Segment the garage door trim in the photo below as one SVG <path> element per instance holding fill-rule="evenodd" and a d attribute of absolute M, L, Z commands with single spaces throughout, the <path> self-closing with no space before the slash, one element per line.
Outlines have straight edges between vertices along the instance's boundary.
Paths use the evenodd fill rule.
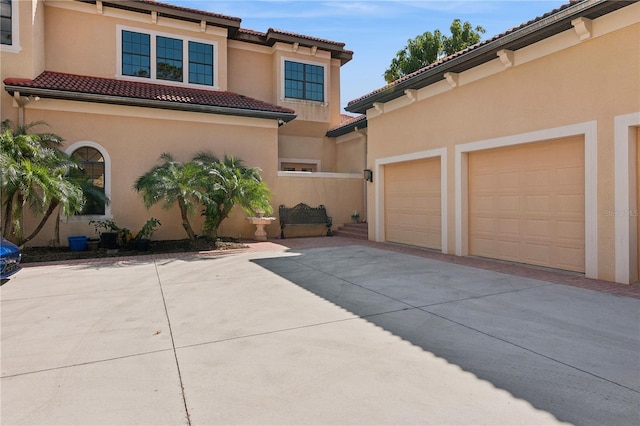
<path fill-rule="evenodd" d="M 440 157 L 441 183 L 441 249 L 443 253 L 448 253 L 448 244 L 447 219 L 448 215 L 447 208 L 447 148 L 439 148 L 437 149 L 429 150 L 377 159 L 375 162 L 375 173 L 377 177 L 374 181 L 375 189 L 375 215 L 376 219 L 375 230 L 375 241 L 380 242 L 385 242 L 385 233 L 384 226 L 385 222 L 384 211 L 384 166 L 387 165 L 417 160 L 422 160 L 436 157 Z"/>
<path fill-rule="evenodd" d="M 583 136 L 585 145 L 584 153 L 585 175 L 585 276 L 591 278 L 598 278 L 597 227 L 597 121 L 582 123 L 503 137 L 478 141 L 456 145 L 455 150 L 455 225 L 456 255 L 464 256 L 469 254 L 468 230 L 468 153 L 478 151 L 522 144 L 533 143 L 574 136 Z"/>
<path fill-rule="evenodd" d="M 614 203 L 615 209 L 615 280 L 620 283 L 629 284 L 637 280 L 638 268 L 637 261 L 638 239 L 640 239 L 640 229 L 636 229 L 634 233 L 632 228 L 637 228 L 637 223 L 632 222 L 637 219 L 631 213 L 640 209 L 640 200 L 636 199 L 637 184 L 635 180 L 636 172 L 633 160 L 637 158 L 634 154 L 638 143 L 636 133 L 631 131 L 633 127 L 640 126 L 640 112 L 615 117 L 614 137 L 615 143 L 614 159 L 615 163 L 615 199 Z"/>

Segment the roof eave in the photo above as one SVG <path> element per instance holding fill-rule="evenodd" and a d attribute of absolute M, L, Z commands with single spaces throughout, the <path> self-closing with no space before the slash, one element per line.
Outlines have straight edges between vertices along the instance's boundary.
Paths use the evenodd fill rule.
<path fill-rule="evenodd" d="M 37 96 L 43 98 L 89 102 L 120 105 L 156 108 L 170 110 L 196 112 L 256 118 L 277 120 L 286 123 L 291 121 L 298 116 L 294 113 L 236 108 L 219 106 L 196 104 L 188 104 L 156 100 L 124 97 L 120 96 L 75 92 L 52 89 L 35 88 L 8 84 L 5 83 L 5 90 L 13 96 L 16 91 L 22 96 Z"/>
<path fill-rule="evenodd" d="M 337 127 L 338 128 L 331 129 L 326 133 L 326 137 L 333 137 L 331 138 L 342 136 L 361 129 L 367 128 L 368 123 L 365 115 L 363 117 L 349 124 Z"/>
<path fill-rule="evenodd" d="M 128 10 L 141 13 L 150 13 L 154 11 L 158 12 L 165 16 L 173 18 L 196 22 L 206 21 L 209 24 L 226 28 L 232 33 L 236 31 L 240 28 L 241 20 L 240 18 L 220 16 L 214 16 L 215 14 L 200 13 L 197 11 L 184 10 L 187 8 L 173 7 L 169 4 L 147 2 L 143 0 L 102 0 L 103 6 L 111 7 Z M 76 0 L 82 2 L 95 4 L 97 0 Z"/>
<path fill-rule="evenodd" d="M 403 96 L 406 89 L 419 89 L 445 79 L 444 74 L 448 72 L 459 73 L 497 58 L 497 52 L 502 49 L 507 49 L 515 44 L 520 44 L 519 48 L 538 42 L 533 35 L 545 31 L 551 31 L 545 38 L 566 30 L 566 26 L 574 19 L 585 14 L 588 10 L 610 2 L 606 0 L 588 0 L 570 6 L 558 12 L 483 45 L 454 57 L 442 63 L 417 74 L 404 80 L 400 79 L 397 83 L 393 83 L 379 91 L 347 105 L 346 111 L 363 114 L 376 103 L 384 103 Z M 532 40 L 527 44 L 526 39 Z"/>

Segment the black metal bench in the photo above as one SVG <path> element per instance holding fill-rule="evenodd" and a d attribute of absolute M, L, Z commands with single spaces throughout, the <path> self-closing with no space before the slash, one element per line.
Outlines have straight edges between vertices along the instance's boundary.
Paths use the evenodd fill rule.
<path fill-rule="evenodd" d="M 325 208 L 322 204 L 317 207 L 311 207 L 303 203 L 300 203 L 295 206 L 290 208 L 283 205 L 279 205 L 279 213 L 281 233 L 280 237 L 284 240 L 284 228 L 287 226 L 312 225 L 325 225 L 327 229 L 326 236 L 332 236 L 332 218 L 328 216 Z"/>

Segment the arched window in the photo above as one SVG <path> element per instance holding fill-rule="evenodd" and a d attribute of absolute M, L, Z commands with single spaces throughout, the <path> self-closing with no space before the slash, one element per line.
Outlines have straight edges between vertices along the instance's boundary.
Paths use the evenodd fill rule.
<path fill-rule="evenodd" d="M 84 174 L 93 185 L 104 194 L 105 192 L 105 168 L 104 157 L 96 148 L 85 146 L 77 149 L 72 153 L 72 157 L 81 164 L 81 167 Z M 105 215 L 105 203 L 94 199 L 88 198 L 85 207 L 79 214 L 82 215 Z"/>

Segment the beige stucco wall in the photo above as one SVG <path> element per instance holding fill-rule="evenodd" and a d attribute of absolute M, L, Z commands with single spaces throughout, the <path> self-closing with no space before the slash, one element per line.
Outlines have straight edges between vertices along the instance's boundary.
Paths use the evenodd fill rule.
<path fill-rule="evenodd" d="M 4 46 L 0 47 L 0 82 L 9 77 L 34 78 L 44 70 L 44 31 L 45 7 L 41 2 L 19 1 L 17 4 L 19 38 L 17 45 L 10 48 Z M 0 98 L 0 110 L 2 114 L 2 120 L 9 119 L 15 124 L 18 120 L 18 111 L 12 107 L 13 99 L 5 93 Z"/>
<path fill-rule="evenodd" d="M 272 52 L 269 47 L 253 45 L 236 41 L 230 41 L 228 52 L 228 90 L 271 103 L 275 103 L 273 86 L 275 77 L 274 75 L 275 69 L 273 62 Z"/>
<path fill-rule="evenodd" d="M 304 203 L 312 207 L 322 204 L 326 207 L 327 213 L 333 220 L 334 230 L 343 224 L 351 221 L 350 216 L 354 210 L 362 211 L 364 206 L 363 201 L 363 180 L 358 176 L 350 177 L 311 175 L 296 175 L 292 173 L 281 172 L 273 189 L 274 201 L 273 205 L 276 217 L 278 205 L 282 204 L 288 207 L 292 207 L 299 203 Z M 292 227 L 285 230 L 286 237 L 295 236 L 322 235 L 322 227 Z M 279 233 L 279 225 L 272 225 L 272 229 L 268 229 L 268 235 L 271 236 L 274 228 Z"/>
<path fill-rule="evenodd" d="M 366 136 L 356 133 L 350 134 L 336 138 L 336 171 L 342 173 L 355 173 L 362 174 L 365 167 L 365 158 Z"/>
<path fill-rule="evenodd" d="M 187 237 L 180 224 L 177 208 L 166 211 L 159 205 L 146 210 L 139 195 L 132 189 L 135 180 L 158 163 L 158 158 L 162 152 L 172 153 L 177 161 L 188 161 L 199 151 L 209 151 L 220 157 L 227 155 L 239 157 L 249 166 L 262 168 L 262 176 L 270 187 L 276 180 L 277 156 L 277 124 L 272 120 L 217 116 L 202 114 L 108 105 L 102 106 L 66 101 L 43 100 L 25 112 L 27 122 L 43 120 L 50 124 L 50 130 L 64 137 L 66 146 L 83 141 L 97 143 L 106 150 L 111 160 L 111 213 L 115 221 L 121 226 L 136 230 L 150 217 L 157 217 L 163 223 L 153 238 L 162 239 L 178 239 Z M 63 224 L 61 228 L 62 235 L 89 234 L 88 219 Z M 31 245 L 47 244 L 53 233 L 53 221 Z M 239 229 L 232 232 L 247 234 L 250 230 L 249 224 L 241 223 Z M 199 211 L 195 213 L 193 222 L 196 233 L 200 231 Z M 28 221 L 26 227 L 33 230 L 34 222 Z M 86 109 L 89 113 L 80 111 Z"/>
<path fill-rule="evenodd" d="M 49 130 L 65 138 L 65 148 L 77 143 L 90 143 L 102 148 L 109 156 L 111 167 L 110 215 L 119 225 L 135 231 L 150 217 L 157 217 L 163 224 L 154 235 L 155 239 L 185 238 L 177 208 L 163 210 L 159 205 L 147 210 L 132 187 L 136 178 L 154 166 L 162 152 L 172 152 L 177 160 L 188 161 L 197 151 L 208 150 L 219 156 L 226 154 L 240 157 L 250 166 L 262 168 L 262 176 L 273 192 L 272 204 L 277 213 L 278 204 L 293 205 L 303 201 L 311 205 L 325 204 L 337 225 L 348 221 L 352 210 L 364 210 L 362 179 L 358 176 L 314 175 L 310 178 L 277 177 L 278 159 L 283 157 L 319 160 L 323 172 L 338 172 L 335 141 L 325 136 L 326 131 L 340 122 L 340 60 L 331 59 L 328 52 L 279 43 L 271 47 L 226 40 L 226 30 L 210 26 L 202 33 L 199 23 L 189 23 L 159 16 L 156 23 L 149 16 L 77 1 L 19 1 L 21 50 L 14 52 L 1 52 L 1 78 L 34 78 L 44 70 L 110 78 L 117 77 L 118 25 L 157 33 L 194 38 L 217 43 L 217 81 L 219 90 L 228 90 L 294 109 L 299 118 L 281 127 L 275 120 L 270 120 L 47 99 L 31 100 L 24 109 L 24 123 L 42 120 L 49 124 Z M 326 98 L 324 103 L 286 100 L 282 98 L 282 70 L 283 58 L 320 64 L 326 67 Z M 256 229 L 246 221 L 244 212 L 237 208 L 220 229 L 220 235 L 250 237 Z M 61 235 L 63 246 L 68 235 L 95 235 L 88 218 L 62 218 Z M 18 122 L 18 105 L 4 89 L 0 94 L 2 118 Z M 31 245 L 50 244 L 54 231 L 54 219 L 50 221 Z M 201 220 L 197 211 L 192 217 L 193 228 L 200 233 Z M 270 237 L 278 235 L 279 229 L 277 222 L 267 228 Z M 28 232 L 35 227 L 36 218 L 27 217 L 25 227 Z M 344 159 L 340 162 L 346 171 L 360 169 Z M 345 144 L 341 149 L 349 156 L 354 151 Z"/>
<path fill-rule="evenodd" d="M 105 6 L 102 14 L 98 13 L 95 5 L 64 1 L 48 1 L 46 9 L 46 70 L 53 71 L 112 78 L 118 74 L 116 63 L 118 53 L 117 32 L 117 24 L 136 30 L 154 32 L 175 36 L 189 37 L 216 44 L 215 50 L 216 62 L 214 71 L 218 89 L 227 90 L 227 45 L 226 30 L 215 27 L 207 27 L 207 31 L 202 32 L 199 23 L 189 23 L 159 16 L 156 23 L 151 23 L 151 15 L 133 14 Z M 142 81 L 154 81 L 147 79 L 138 79 Z"/>
<path fill-rule="evenodd" d="M 597 125 L 597 203 L 599 212 L 614 209 L 614 148 L 614 116 L 640 111 L 640 44 L 640 26 L 637 22 L 640 5 L 636 4 L 594 21 L 592 38 L 581 42 L 575 31 L 571 30 L 515 52 L 515 66 L 504 70 L 499 59 L 459 75 L 459 86 L 452 89 L 444 80 L 418 92 L 418 101 L 412 104 L 404 98 L 384 104 L 384 114 L 369 110 L 368 131 L 368 166 L 372 169 L 378 159 L 446 147 L 447 163 L 448 253 L 454 253 L 456 245 L 455 164 L 455 145 L 595 121 Z M 614 280 L 614 219 L 599 213 L 597 220 L 597 262 L 598 278 Z M 369 185 L 368 208 L 371 238 L 375 238 L 375 188 Z"/>

